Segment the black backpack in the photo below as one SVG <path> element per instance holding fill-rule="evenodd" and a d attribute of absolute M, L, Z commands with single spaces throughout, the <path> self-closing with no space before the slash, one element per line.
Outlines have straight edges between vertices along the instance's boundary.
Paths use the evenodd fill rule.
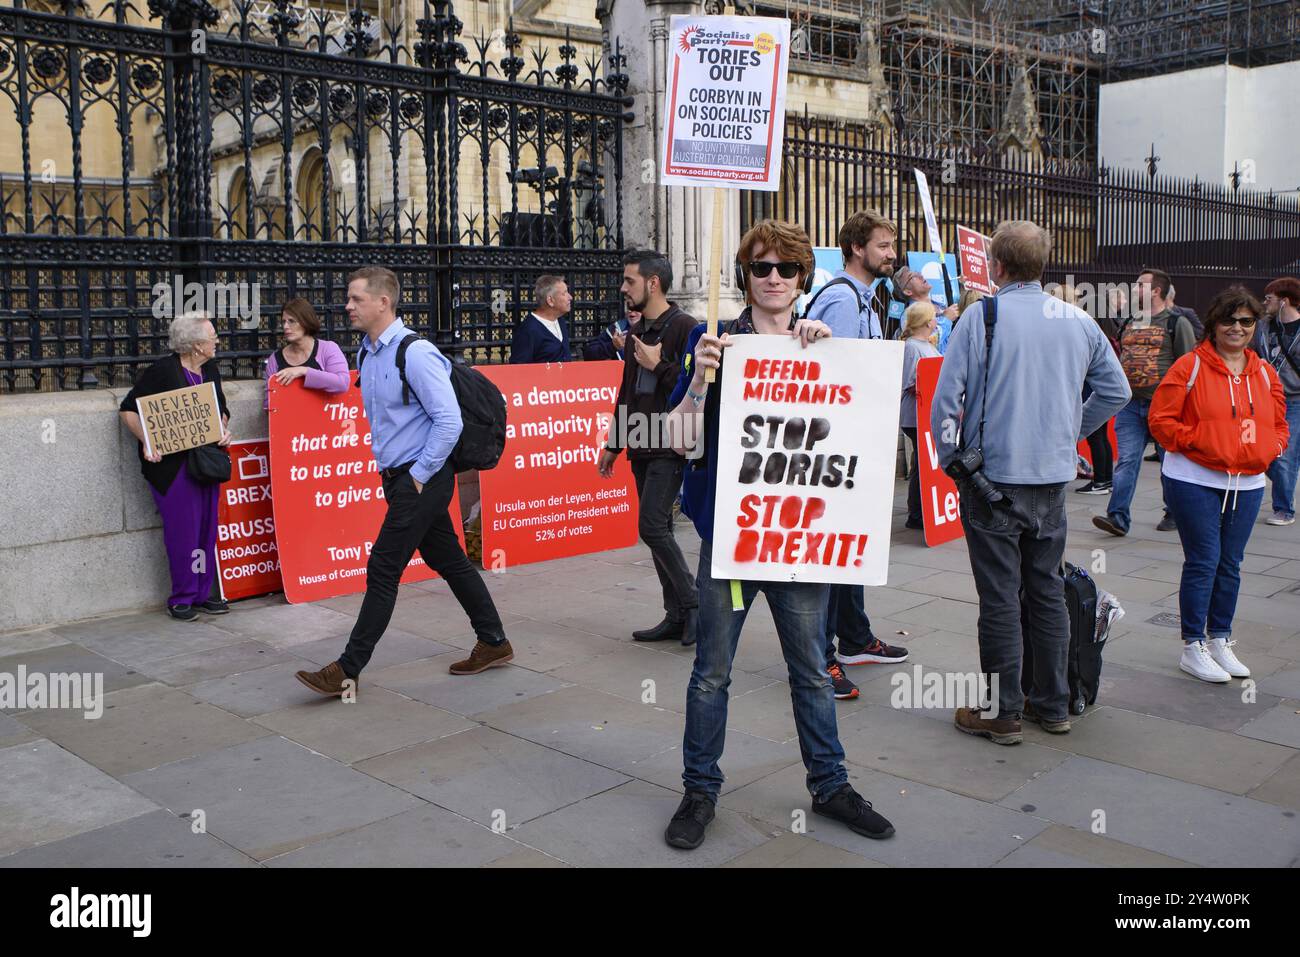
<path fill-rule="evenodd" d="M 1087 706 L 1095 703 L 1098 695 L 1102 662 L 1102 654 L 1107 635 L 1098 642 L 1098 591 L 1095 583 L 1086 571 L 1066 561 L 1062 567 L 1066 606 L 1070 630 L 1067 663 L 1070 714 L 1081 715 Z M 1033 680 L 1033 656 L 1029 633 L 1029 609 L 1023 598 L 1022 589 L 1021 618 L 1023 637 L 1023 652 L 1021 676 L 1022 691 L 1028 696 Z"/>
<path fill-rule="evenodd" d="M 451 456 L 455 472 L 471 470 L 489 470 L 496 467 L 503 453 L 506 439 L 507 408 L 504 396 L 487 377 L 457 357 L 452 360 L 451 381 L 460 409 L 463 426 L 461 436 Z M 405 373 L 406 353 L 411 343 L 423 338 L 411 332 L 401 339 L 397 346 L 395 362 L 403 388 L 403 404 L 410 405 L 411 391 Z M 360 371 L 366 352 L 362 350 L 357 353 L 357 367 Z"/>

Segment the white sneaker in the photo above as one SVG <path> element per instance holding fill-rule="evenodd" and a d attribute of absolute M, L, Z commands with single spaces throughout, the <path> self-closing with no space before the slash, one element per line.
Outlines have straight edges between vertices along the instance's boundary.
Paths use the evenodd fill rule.
<path fill-rule="evenodd" d="M 1232 649 L 1236 642 L 1219 638 L 1217 639 L 1209 639 L 1206 643 L 1210 657 L 1226 672 L 1232 677 L 1241 678 L 1248 678 L 1251 673 L 1249 669 L 1237 659 Z"/>
<path fill-rule="evenodd" d="M 1231 680 L 1231 675 L 1216 662 L 1202 641 L 1186 642 L 1179 666 L 1182 670 L 1204 681 L 1216 683 L 1225 683 Z"/>
<path fill-rule="evenodd" d="M 1288 526 L 1294 524 L 1295 520 L 1294 516 L 1288 516 L 1284 513 L 1275 511 L 1272 516 L 1266 519 L 1266 524 L 1273 526 Z"/>

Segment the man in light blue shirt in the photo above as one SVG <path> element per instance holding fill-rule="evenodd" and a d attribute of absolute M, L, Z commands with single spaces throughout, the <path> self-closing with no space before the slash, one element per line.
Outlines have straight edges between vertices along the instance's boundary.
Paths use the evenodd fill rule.
<path fill-rule="evenodd" d="M 401 291 L 395 273 L 381 267 L 365 267 L 349 276 L 347 312 L 354 328 L 365 335 L 358 357 L 359 383 L 371 433 L 372 451 L 379 468 L 387 512 L 368 559 L 366 589 L 361 609 L 342 657 L 318 672 L 298 671 L 296 677 L 315 692 L 328 696 L 355 695 L 357 681 L 391 619 L 400 579 L 415 552 L 444 579 L 469 617 L 478 640 L 468 659 L 450 665 L 451 674 L 475 674 L 511 661 L 513 653 L 490 593 L 461 547 L 449 509 L 456 485 L 452 454 L 463 430 L 460 409 L 451 378 L 451 364 L 431 343 L 408 331 L 396 314 Z M 409 338 L 403 355 L 401 343 Z"/>
<path fill-rule="evenodd" d="M 855 212 L 841 227 L 838 236 L 845 267 L 820 290 L 808 307 L 808 319 L 823 322 L 832 329 L 832 339 L 883 339 L 882 329 L 873 304 L 873 283 L 892 274 L 896 260 L 896 227 L 872 209 Z M 858 698 L 859 690 L 844 674 L 842 665 L 903 662 L 909 657 L 906 649 L 887 645 L 873 634 L 865 608 L 864 586 L 859 585 L 832 585 L 829 589 L 826 631 L 827 666 L 838 699 Z M 835 639 L 839 635 L 838 652 Z"/>
<path fill-rule="evenodd" d="M 980 605 L 978 636 L 981 671 L 996 678 L 997 697 L 989 709 L 958 707 L 954 721 L 959 730 L 1008 745 L 1022 741 L 1021 716 L 1051 733 L 1068 733 L 1070 713 L 1080 713 L 1080 687 L 1070 688 L 1066 663 L 1070 636 L 1061 566 L 1066 541 L 1065 484 L 1075 477 L 1077 444 L 1128 402 L 1131 391 L 1117 358 L 1097 323 L 1081 310 L 1044 293 L 1040 279 L 1051 249 L 1048 233 L 1030 221 L 1002 223 L 991 240 L 990 275 L 998 293 L 968 307 L 955 328 L 936 388 L 931 420 L 940 466 L 945 468 L 981 449 L 984 467 L 973 469 L 989 480 L 983 494 L 966 474 L 958 475 L 961 516 Z M 992 308 L 996 311 L 991 344 L 987 346 L 986 320 Z M 1030 634 L 1022 635 L 1022 588 Z M 1085 383 L 1092 391 L 1086 403 L 1081 398 Z M 1031 680 L 1022 683 L 1022 667 L 1031 671 Z"/>

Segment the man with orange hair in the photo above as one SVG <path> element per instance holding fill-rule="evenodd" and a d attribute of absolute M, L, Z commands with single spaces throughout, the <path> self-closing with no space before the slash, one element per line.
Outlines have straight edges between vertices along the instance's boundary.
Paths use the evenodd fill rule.
<path fill-rule="evenodd" d="M 693 360 L 684 370 L 668 404 L 672 410 L 668 434 L 677 437 L 679 454 L 692 458 L 683 486 L 683 512 L 692 518 L 701 539 L 697 578 L 699 605 L 695 661 L 687 692 L 683 753 L 685 796 L 664 833 L 669 846 L 690 850 L 702 844 L 724 779 L 718 764 L 724 745 L 731 669 L 740 634 L 750 606 L 760 591 L 766 595 L 788 669 L 794 717 L 814 813 L 835 819 L 868 838 L 885 838 L 894 834 L 893 826 L 850 786 L 837 727 L 834 695 L 826 664 L 824 636 L 829 585 L 815 582 L 731 581 L 713 578 L 711 564 L 718 457 L 721 382 L 706 383 L 704 370 L 717 368 L 719 379 L 728 373 L 722 362 L 725 349 L 738 335 L 789 335 L 814 348 L 833 333 L 824 322 L 793 318 L 793 310 L 806 277 L 814 267 L 812 246 L 803 228 L 767 219 L 753 226 L 742 239 L 737 259 L 743 275 L 748 308 L 718 336 L 708 335 L 704 326 L 693 330 L 686 347 Z"/>

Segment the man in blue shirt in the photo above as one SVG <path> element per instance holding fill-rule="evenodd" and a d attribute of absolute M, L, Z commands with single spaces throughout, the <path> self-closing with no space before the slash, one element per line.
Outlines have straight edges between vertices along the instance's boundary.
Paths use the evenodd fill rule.
<path fill-rule="evenodd" d="M 365 335 L 358 358 L 363 404 L 370 424 L 373 454 L 380 470 L 387 512 L 368 559 L 366 591 L 358 617 L 342 657 L 318 672 L 297 671 L 297 678 L 311 689 L 326 696 L 340 696 L 347 690 L 355 691 L 357 679 L 390 621 L 401 576 L 415 551 L 445 580 L 469 617 L 478 639 L 469 658 L 449 666 L 451 674 L 475 674 L 510 661 L 514 657 L 490 593 L 461 547 L 449 512 L 455 477 L 451 456 L 462 431 L 460 408 L 450 379 L 451 363 L 428 340 L 413 339 L 405 353 L 405 376 L 411 399 L 407 403 L 396 359 L 399 344 L 409 333 L 395 312 L 401 291 L 395 273 L 383 267 L 365 267 L 349 276 L 347 311 L 353 327 Z"/>
<path fill-rule="evenodd" d="M 845 267 L 815 296 L 808 309 L 808 319 L 827 323 L 836 338 L 882 339 L 882 329 L 873 305 L 872 286 L 877 280 L 894 274 L 896 231 L 894 224 L 872 209 L 854 213 L 841 227 L 838 236 Z M 903 662 L 909 657 L 906 649 L 889 646 L 874 635 L 864 605 L 864 587 L 860 585 L 830 585 L 826 622 L 826 660 L 837 699 L 853 699 L 859 697 L 859 689 L 845 675 L 841 666 Z M 839 652 L 834 643 L 839 634 Z"/>

